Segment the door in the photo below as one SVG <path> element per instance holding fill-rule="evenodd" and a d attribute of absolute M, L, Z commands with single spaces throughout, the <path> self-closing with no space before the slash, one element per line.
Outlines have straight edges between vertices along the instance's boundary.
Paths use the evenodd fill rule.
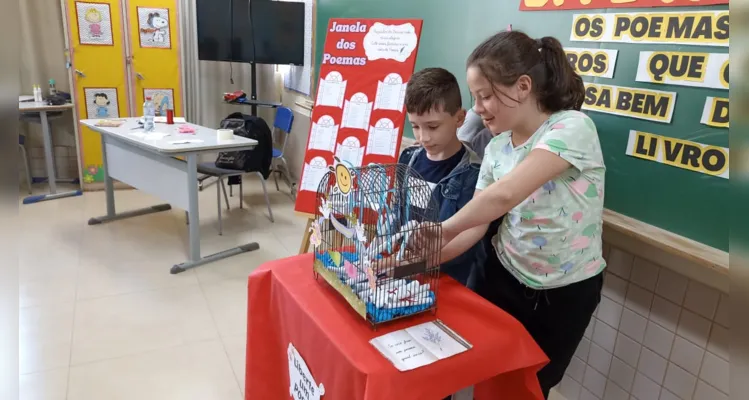
<path fill-rule="evenodd" d="M 164 115 L 167 108 L 175 110 L 174 116 L 183 116 L 181 106 L 181 79 L 179 45 L 176 13 L 177 5 L 176 0 L 127 0 L 127 21 L 129 28 L 129 41 L 133 90 L 133 108 L 138 116 L 142 114 L 142 107 L 146 96 L 151 96 L 155 106 L 157 116 Z"/>
<path fill-rule="evenodd" d="M 121 3 L 117 0 L 80 1 L 66 0 L 65 3 L 71 53 L 71 64 L 74 75 L 73 81 L 76 98 L 77 115 L 84 119 L 129 117 L 131 112 L 128 100 L 125 49 Z M 80 156 L 82 165 L 84 185 L 89 185 L 95 182 L 103 182 L 101 136 L 85 126 L 79 126 L 81 150 Z"/>

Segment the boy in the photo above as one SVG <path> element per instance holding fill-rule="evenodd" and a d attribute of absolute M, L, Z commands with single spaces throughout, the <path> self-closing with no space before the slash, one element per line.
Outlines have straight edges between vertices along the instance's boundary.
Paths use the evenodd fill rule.
<path fill-rule="evenodd" d="M 464 142 L 483 160 L 484 151 L 489 142 L 494 136 L 483 122 L 480 116 L 471 109 L 468 110 L 464 124 L 459 129 L 457 135 L 460 140 Z"/>
<path fill-rule="evenodd" d="M 405 96 L 405 105 L 415 138 L 419 144 L 405 149 L 400 155 L 399 163 L 407 165 L 421 175 L 432 190 L 432 195 L 439 207 L 439 220 L 443 221 L 451 217 L 473 197 L 480 168 L 481 160 L 472 150 L 458 139 L 457 131 L 463 123 L 466 114 L 462 107 L 460 88 L 454 75 L 443 68 L 427 68 L 413 74 L 407 85 Z M 462 254 L 448 254 L 449 250 L 441 253 L 441 270 L 468 287 L 474 287 L 474 280 L 478 277 L 475 265 L 479 265 L 485 253 L 481 242 Z"/>

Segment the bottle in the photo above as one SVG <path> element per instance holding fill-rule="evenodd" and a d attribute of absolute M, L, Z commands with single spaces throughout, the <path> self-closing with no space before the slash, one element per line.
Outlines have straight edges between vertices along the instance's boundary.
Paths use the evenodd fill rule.
<path fill-rule="evenodd" d="M 34 101 L 37 102 L 41 102 L 42 100 L 41 91 L 39 86 L 38 85 L 34 85 L 33 89 L 33 93 Z"/>
<path fill-rule="evenodd" d="M 143 106 L 144 124 L 144 131 L 149 132 L 154 130 L 155 107 L 150 96 L 147 96 Z"/>
<path fill-rule="evenodd" d="M 55 96 L 57 93 L 55 85 L 55 81 L 54 79 L 50 79 L 49 82 L 49 96 Z"/>

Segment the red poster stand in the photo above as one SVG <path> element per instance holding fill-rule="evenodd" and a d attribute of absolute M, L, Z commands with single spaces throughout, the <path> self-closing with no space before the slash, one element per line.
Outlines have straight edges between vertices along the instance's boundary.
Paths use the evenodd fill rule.
<path fill-rule="evenodd" d="M 404 100 L 406 84 L 413 73 L 423 20 L 411 19 L 331 19 L 328 24 L 315 101 L 299 187 L 295 205 L 295 211 L 309 218 L 299 253 L 306 253 L 309 247 L 309 231 L 315 208 L 318 183 L 334 164 L 334 157 L 349 167 L 358 167 L 372 163 L 383 164 L 397 162 L 405 117 Z"/>

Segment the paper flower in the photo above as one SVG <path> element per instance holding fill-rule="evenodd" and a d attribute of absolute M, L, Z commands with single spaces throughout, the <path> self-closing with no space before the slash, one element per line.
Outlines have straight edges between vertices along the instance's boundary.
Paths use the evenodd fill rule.
<path fill-rule="evenodd" d="M 321 246 L 322 242 L 320 227 L 318 221 L 313 221 L 312 225 L 310 228 L 310 243 L 315 247 Z"/>
<path fill-rule="evenodd" d="M 343 262 L 344 269 L 349 278 L 354 279 L 358 276 L 358 272 L 356 268 L 352 263 L 347 260 L 344 259 Z"/>

